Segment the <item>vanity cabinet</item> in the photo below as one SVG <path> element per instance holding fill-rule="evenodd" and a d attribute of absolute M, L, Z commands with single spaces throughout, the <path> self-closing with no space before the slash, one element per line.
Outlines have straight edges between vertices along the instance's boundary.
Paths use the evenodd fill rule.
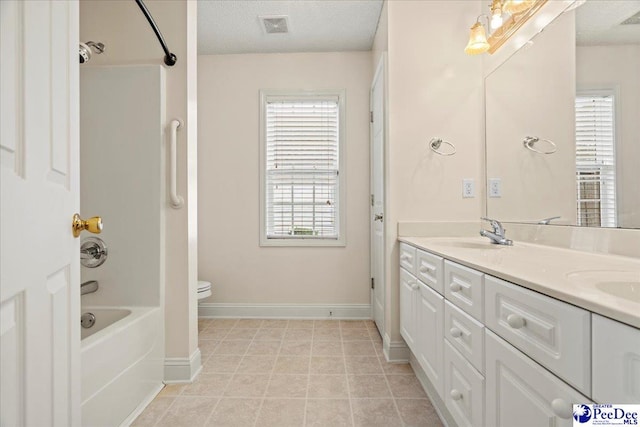
<path fill-rule="evenodd" d="M 636 404 L 640 402 L 640 330 L 596 314 L 592 314 L 593 360 L 592 368 L 593 376 L 593 400 L 603 403 Z"/>
<path fill-rule="evenodd" d="M 640 403 L 640 330 L 449 260 L 402 242 L 401 247 L 400 292 L 401 332 L 420 366 L 441 397 L 448 411 L 459 426 L 536 426 L 545 425 L 572 426 L 572 405 L 576 403 Z"/>

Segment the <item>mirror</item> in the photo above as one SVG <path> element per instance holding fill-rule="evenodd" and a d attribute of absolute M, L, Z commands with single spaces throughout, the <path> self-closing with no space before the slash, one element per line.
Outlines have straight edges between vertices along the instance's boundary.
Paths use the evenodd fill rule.
<path fill-rule="evenodd" d="M 589 0 L 577 8 L 565 12 L 491 73 L 485 79 L 486 128 L 487 216 L 505 221 L 535 223 L 554 217 L 547 223 L 602 227 L 640 228 L 640 79 L 640 1 L 607 1 Z"/>

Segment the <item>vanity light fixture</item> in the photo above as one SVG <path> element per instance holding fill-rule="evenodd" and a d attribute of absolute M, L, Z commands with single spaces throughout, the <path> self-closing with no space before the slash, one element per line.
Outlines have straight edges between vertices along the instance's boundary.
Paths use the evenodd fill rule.
<path fill-rule="evenodd" d="M 490 47 L 490 46 L 487 40 L 485 28 L 480 21 L 481 17 L 489 18 L 485 15 L 479 15 L 476 22 L 471 28 L 470 31 L 470 36 L 469 41 L 467 45 L 464 50 L 466 54 L 474 55 L 483 53 L 487 51 Z"/>
<path fill-rule="evenodd" d="M 465 53 L 472 55 L 480 54 L 486 52 L 493 53 L 502 45 L 529 19 L 549 0 L 492 0 L 489 6 L 490 10 L 490 15 L 483 14 L 478 17 L 475 24 L 471 28 L 470 39 L 465 49 Z M 479 19 L 484 17 L 486 20 L 486 26 Z"/>

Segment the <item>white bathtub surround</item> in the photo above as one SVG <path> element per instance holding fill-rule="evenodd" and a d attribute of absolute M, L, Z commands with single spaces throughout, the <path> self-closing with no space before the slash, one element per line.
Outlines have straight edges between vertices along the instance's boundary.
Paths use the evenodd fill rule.
<path fill-rule="evenodd" d="M 164 365 L 164 383 L 168 384 L 179 383 L 192 383 L 199 374 L 202 369 L 201 353 L 199 348 L 197 348 L 189 358 L 165 358 Z"/>
<path fill-rule="evenodd" d="M 82 312 L 93 312 L 96 316 L 96 325 L 105 318 L 115 318 L 129 310 L 129 314 L 85 338 L 81 341 L 81 361 L 82 425 L 93 426 L 117 426 L 139 413 L 162 388 L 164 343 L 164 330 L 157 325 L 162 325 L 162 311 L 160 307 L 84 307 Z"/>
<path fill-rule="evenodd" d="M 267 318 L 282 319 L 345 319 L 362 320 L 371 318 L 371 304 L 247 304 L 225 303 L 201 303 L 199 306 L 199 317 L 210 318 L 258 318 L 263 319 Z"/>
<path fill-rule="evenodd" d="M 104 227 L 101 237 L 109 248 L 108 260 L 98 268 L 81 268 L 81 281 L 98 280 L 99 290 L 82 296 L 83 313 L 90 311 L 96 315 L 96 323 L 91 330 L 83 330 L 81 349 L 82 425 L 101 426 L 119 425 L 140 411 L 161 389 L 164 377 L 165 337 L 164 303 L 165 265 L 165 145 L 164 141 L 165 119 L 165 71 L 160 65 L 136 65 L 132 66 L 87 66 L 80 70 L 81 97 L 80 101 L 81 113 L 81 211 L 102 216 Z"/>

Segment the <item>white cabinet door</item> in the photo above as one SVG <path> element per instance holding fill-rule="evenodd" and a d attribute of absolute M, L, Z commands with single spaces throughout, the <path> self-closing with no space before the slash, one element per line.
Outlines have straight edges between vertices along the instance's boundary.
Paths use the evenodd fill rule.
<path fill-rule="evenodd" d="M 485 382 L 484 378 L 449 342 L 444 340 L 444 378 L 445 384 L 443 398 L 448 409 L 459 427 L 472 427 L 485 426 L 484 419 L 484 390 Z M 492 424 L 485 424 L 491 427 Z"/>
<path fill-rule="evenodd" d="M 640 401 L 640 330 L 613 320 L 594 314 L 592 315 L 593 371 L 593 399 L 599 403 L 636 404 Z"/>
<path fill-rule="evenodd" d="M 401 267 L 400 272 L 400 333 L 413 353 L 417 353 L 415 338 L 416 318 L 415 314 L 416 308 L 416 295 L 418 287 L 418 283 L 417 279 Z"/>
<path fill-rule="evenodd" d="M 444 298 L 436 292 L 423 283 L 419 282 L 420 287 L 417 300 L 417 322 L 415 336 L 417 343 L 418 353 L 416 356 L 421 366 L 441 397 L 442 397 L 444 384 L 443 375 L 443 332 L 444 310 Z"/>
<path fill-rule="evenodd" d="M 496 335 L 485 329 L 486 365 L 486 426 L 505 427 L 573 426 L 572 404 L 589 403 L 589 399 L 582 395 Z"/>
<path fill-rule="evenodd" d="M 0 5 L 0 336 L 0 426 L 72 426 L 80 424 L 80 288 L 79 241 L 72 236 L 72 217 L 79 207 L 78 66 L 78 1 L 21 1 L 1 0 Z"/>

